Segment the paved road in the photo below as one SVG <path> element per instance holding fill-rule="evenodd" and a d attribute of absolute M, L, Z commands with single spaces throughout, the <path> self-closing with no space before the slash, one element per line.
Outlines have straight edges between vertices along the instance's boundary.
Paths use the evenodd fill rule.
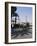
<path fill-rule="evenodd" d="M 19 32 L 15 32 L 15 33 L 11 35 L 11 39 L 23 39 L 28 38 L 32 38 L 32 30 L 28 30 L 28 31 L 23 32 L 25 31 Z"/>

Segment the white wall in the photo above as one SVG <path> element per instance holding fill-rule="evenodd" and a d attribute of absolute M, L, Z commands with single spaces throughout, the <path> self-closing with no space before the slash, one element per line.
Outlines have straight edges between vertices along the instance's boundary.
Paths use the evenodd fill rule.
<path fill-rule="evenodd" d="M 4 44 L 4 40 L 6 40 L 4 39 L 5 37 L 4 36 L 5 36 L 5 3 L 4 2 L 7 1 L 7 0 L 0 0 L 0 46 L 37 46 L 37 42 L 36 43 L 10 44 L 7 45 L 7 44 Z M 21 2 L 29 2 L 29 3 L 31 2 L 31 3 L 36 3 L 37 4 L 37 0 L 8 0 L 8 1 L 11 1 L 12 2 L 13 1 L 13 2 L 20 2 L 21 1 Z M 37 7 L 36 7 L 36 12 L 37 12 Z M 37 36 L 37 32 L 36 32 L 36 36 Z M 37 37 L 36 37 L 36 40 L 37 40 Z M 37 14 L 36 17 L 37 17 Z M 37 25 L 36 26 L 37 27 Z M 37 5 L 36 5 L 37 6 Z M 36 22 L 37 23 L 37 22 Z"/>

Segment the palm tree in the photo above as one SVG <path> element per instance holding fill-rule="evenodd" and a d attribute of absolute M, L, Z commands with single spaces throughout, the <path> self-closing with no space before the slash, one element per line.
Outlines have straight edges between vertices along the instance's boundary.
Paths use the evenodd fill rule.
<path fill-rule="evenodd" d="M 14 17 L 15 17 L 15 23 L 16 25 L 17 17 L 19 17 L 17 13 L 16 12 L 17 8 L 15 7 L 11 7 L 11 18 Z"/>
<path fill-rule="evenodd" d="M 17 13 L 14 13 L 13 15 L 15 18 L 15 25 L 17 21 L 17 17 L 19 17 Z"/>

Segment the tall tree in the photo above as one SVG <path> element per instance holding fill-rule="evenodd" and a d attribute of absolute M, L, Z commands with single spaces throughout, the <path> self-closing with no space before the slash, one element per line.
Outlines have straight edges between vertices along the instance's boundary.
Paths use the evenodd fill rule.
<path fill-rule="evenodd" d="M 18 15 L 16 12 L 17 8 L 15 7 L 11 7 L 11 18 L 14 17 L 15 17 L 15 25 L 16 23 L 16 22 Z"/>

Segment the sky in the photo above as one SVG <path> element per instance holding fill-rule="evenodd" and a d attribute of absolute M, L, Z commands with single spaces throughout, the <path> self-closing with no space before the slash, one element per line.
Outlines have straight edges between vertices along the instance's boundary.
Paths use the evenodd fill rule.
<path fill-rule="evenodd" d="M 19 15 L 20 22 L 26 22 L 26 15 L 27 17 L 27 22 L 33 23 L 32 22 L 32 7 L 17 7 L 16 13 Z"/>

